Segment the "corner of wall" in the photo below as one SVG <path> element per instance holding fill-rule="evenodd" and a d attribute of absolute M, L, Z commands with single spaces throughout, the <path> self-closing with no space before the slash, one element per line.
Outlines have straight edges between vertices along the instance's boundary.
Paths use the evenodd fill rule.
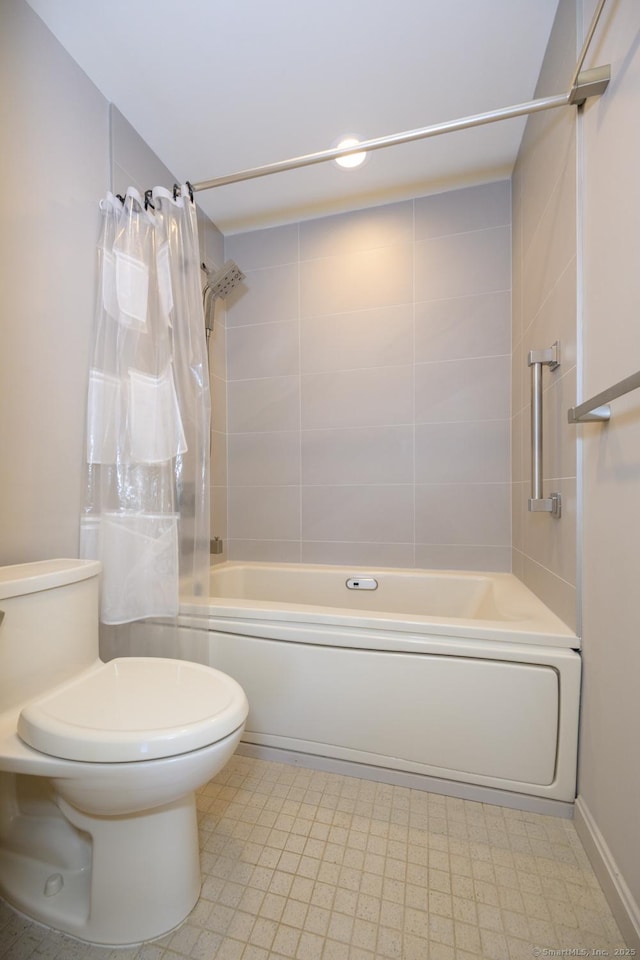
<path fill-rule="evenodd" d="M 513 176 L 512 480 L 514 573 L 575 631 L 577 627 L 578 577 L 577 541 L 579 522 L 578 507 L 576 430 L 567 424 L 566 410 L 576 402 L 577 352 L 577 237 L 576 110 L 564 107 L 528 118 Z M 531 466 L 529 373 L 526 360 L 530 350 L 546 348 L 556 341 L 561 343 L 561 365 L 553 372 L 543 368 L 544 496 L 556 491 L 562 495 L 562 515 L 559 521 L 544 513 L 533 514 L 528 511 L 529 479 Z M 576 38 L 576 1 L 569 0 L 559 6 L 538 83 L 537 94 L 553 92 L 575 60 Z"/>
<path fill-rule="evenodd" d="M 580 839 L 627 946 L 636 950 L 636 955 L 640 954 L 640 907 L 634 898 L 583 796 L 579 795 L 575 803 L 574 821 L 577 833 Z"/>

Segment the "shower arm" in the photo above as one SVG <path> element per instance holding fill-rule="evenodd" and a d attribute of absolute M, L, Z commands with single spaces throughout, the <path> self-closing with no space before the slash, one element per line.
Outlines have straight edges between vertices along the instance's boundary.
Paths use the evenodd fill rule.
<path fill-rule="evenodd" d="M 415 141 L 508 119 L 519 117 L 563 106 L 581 106 L 588 98 L 602 95 L 610 82 L 610 65 L 605 65 L 583 71 L 582 67 L 606 1 L 599 0 L 571 78 L 568 93 L 532 100 L 516 105 L 400 133 L 360 142 L 350 147 L 337 147 L 245 170 L 224 176 L 189 184 L 191 191 L 197 192 L 334 160 L 357 153 L 366 152 Z"/>

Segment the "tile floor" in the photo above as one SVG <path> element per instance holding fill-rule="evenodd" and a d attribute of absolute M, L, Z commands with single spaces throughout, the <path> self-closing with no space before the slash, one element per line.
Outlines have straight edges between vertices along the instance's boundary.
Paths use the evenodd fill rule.
<path fill-rule="evenodd" d="M 30 922 L 0 903 L 0 957 L 15 960 L 311 960 L 469 960 L 473 958 L 528 960 L 537 956 L 584 955 L 624 947 L 620 934 L 570 821 L 272 762 L 236 756 L 198 795 L 204 880 L 201 898 L 187 920 L 171 934 L 139 947 L 115 949 L 92 947 Z"/>

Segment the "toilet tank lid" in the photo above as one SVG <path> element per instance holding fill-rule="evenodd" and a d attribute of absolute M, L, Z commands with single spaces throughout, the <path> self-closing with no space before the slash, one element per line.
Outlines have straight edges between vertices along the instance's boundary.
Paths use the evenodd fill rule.
<path fill-rule="evenodd" d="M 53 559 L 0 567 L 0 600 L 33 593 L 84 580 L 99 575 L 102 566 L 98 561 L 75 559 Z"/>

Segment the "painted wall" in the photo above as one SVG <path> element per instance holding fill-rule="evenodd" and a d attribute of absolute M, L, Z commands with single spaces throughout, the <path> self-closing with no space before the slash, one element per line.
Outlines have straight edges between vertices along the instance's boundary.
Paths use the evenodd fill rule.
<path fill-rule="evenodd" d="M 563 108 L 529 117 L 512 179 L 513 211 L 513 367 L 512 371 L 513 481 L 513 571 L 574 630 L 577 625 L 576 492 L 576 431 L 568 425 L 566 411 L 575 404 L 576 386 L 577 275 L 576 220 L 576 111 Z M 528 351 L 547 347 L 559 339 L 562 364 L 554 371 L 543 367 L 543 462 L 543 494 L 562 493 L 562 518 L 556 521 L 549 514 L 528 512 L 528 500 L 531 494 L 530 369 L 527 365 Z M 565 91 L 575 59 L 576 39 L 575 1 L 560 3 L 536 91 L 537 98 Z"/>
<path fill-rule="evenodd" d="M 513 180 L 514 274 L 513 326 L 514 571 L 569 623 L 580 622 L 575 612 L 580 596 L 584 670 L 576 824 L 628 945 L 640 949 L 640 832 L 637 825 L 640 796 L 640 723 L 637 706 L 637 679 L 640 674 L 640 617 L 636 604 L 640 518 L 640 418 L 637 393 L 615 401 L 609 425 L 568 426 L 566 409 L 636 371 L 640 365 L 640 327 L 637 316 L 640 299 L 640 187 L 637 174 L 640 163 L 640 133 L 632 121 L 640 93 L 640 10 L 633 0 L 608 4 L 585 66 L 611 63 L 613 81 L 602 99 L 590 101 L 580 114 L 564 110 L 529 118 Z M 549 345 L 554 339 L 562 340 L 562 365 L 555 374 L 545 370 L 545 493 L 558 488 L 564 497 L 562 520 L 528 515 L 528 350 Z M 594 0 L 562 0 L 537 90 L 539 96 L 564 90 L 576 55 L 576 35 L 581 39 L 595 9 Z M 581 505 L 576 549 L 576 499 Z"/>
<path fill-rule="evenodd" d="M 598 842 L 632 921 L 617 912 L 618 922 L 630 945 L 640 951 L 640 713 L 638 706 L 638 683 L 640 676 L 640 610 L 637 604 L 640 530 L 640 395 L 637 391 L 611 403 L 612 419 L 606 426 L 595 424 L 580 427 L 584 470 L 583 636 L 585 669 L 580 754 L 579 807 L 588 829 Z M 640 369 L 640 130 L 634 121 L 640 100 L 640 6 L 633 0 L 607 4 L 589 64 L 611 63 L 612 81 L 602 99 L 588 103 L 582 120 L 583 206 L 583 371 L 580 400 L 587 399 Z M 590 21 L 595 3 L 584 0 L 584 23 Z M 600 875 L 606 888 L 612 881 Z"/>
<path fill-rule="evenodd" d="M 2 346 L 0 353 L 0 530 L 0 564 L 78 554 L 79 520 L 83 494 L 83 457 L 89 346 L 94 316 L 96 245 L 100 224 L 98 201 L 110 187 L 121 194 L 131 182 L 141 190 L 159 183 L 170 186 L 175 179 L 120 113 L 109 104 L 26 3 L 21 0 L 2 0 L 2 29 L 0 33 L 0 109 L 3 143 L 11 148 L 0 151 L 0 173 L 5 189 L 0 237 L 0 315 Z M 223 236 L 203 214 L 199 215 L 202 260 L 222 262 Z M 223 377 L 224 352 L 212 367 L 213 383 Z"/>
<path fill-rule="evenodd" d="M 95 246 L 99 222 L 98 199 L 109 185 L 109 131 L 107 102 L 27 5 L 19 0 L 3 0 L 0 36 L 0 110 L 3 144 L 0 154 L 0 177 L 4 186 L 0 238 L 0 322 L 2 326 L 0 358 L 0 529 L 0 564 L 13 563 L 59 556 L 77 556 L 83 473 L 83 445 L 89 348 L 95 296 Z"/>
<path fill-rule="evenodd" d="M 229 554 L 231 558 L 376 565 L 510 570 L 510 187 L 507 180 L 486 185 L 227 238 L 226 251 L 248 275 L 242 289 L 233 292 L 227 306 L 228 491 Z"/>

